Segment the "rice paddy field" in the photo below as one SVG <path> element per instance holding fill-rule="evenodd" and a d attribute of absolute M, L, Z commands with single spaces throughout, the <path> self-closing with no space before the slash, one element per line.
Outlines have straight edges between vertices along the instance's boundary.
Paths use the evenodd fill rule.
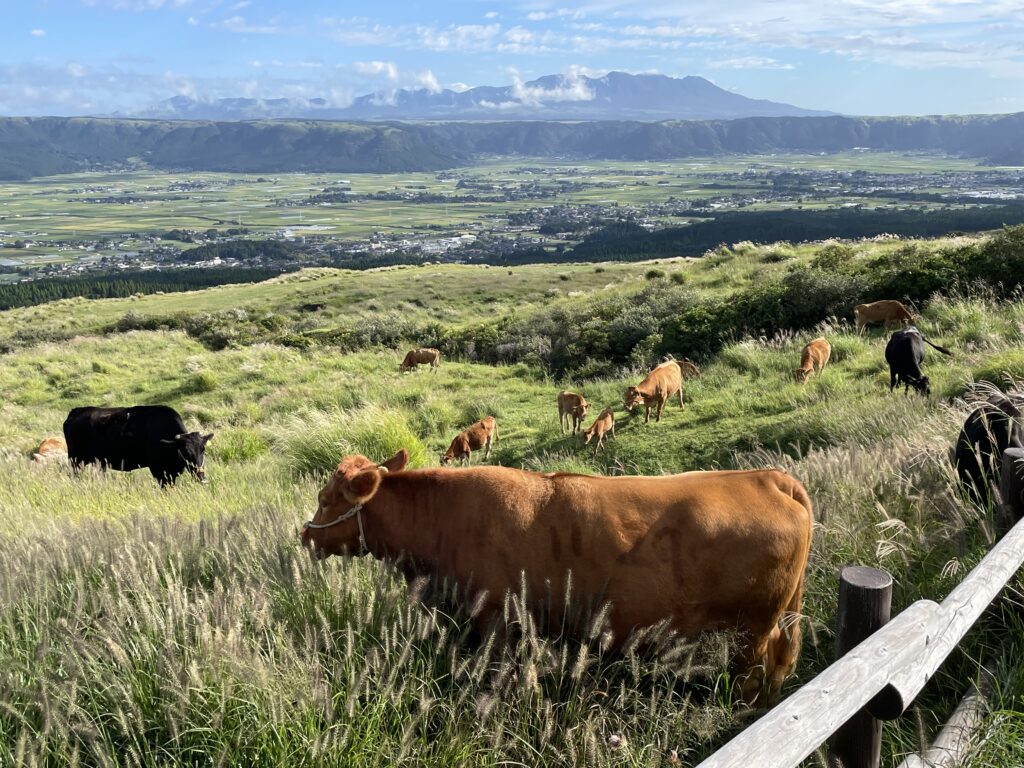
<path fill-rule="evenodd" d="M 702 375 L 686 382 L 686 409 L 670 402 L 659 424 L 623 412 L 622 390 L 642 378 L 646 365 L 591 367 L 595 374 L 568 381 L 528 362 L 488 366 L 467 355 L 445 360 L 438 371 L 397 372 L 408 341 L 348 351 L 330 343 L 298 347 L 273 340 L 234 338 L 216 349 L 181 330 L 129 330 L 118 318 L 249 310 L 330 327 L 386 322 L 396 310 L 439 324 L 501 323 L 543 309 L 634 293 L 677 272 L 693 291 L 722 294 L 786 267 L 761 248 L 741 248 L 727 259 L 676 260 L 658 265 L 559 265 L 501 270 L 453 265 L 365 272 L 309 271 L 262 284 L 128 300 L 62 302 L 0 314 L 0 446 L 0 765 L 692 766 L 761 714 L 735 705 L 727 662 L 733 638 L 713 634 L 690 642 L 656 631 L 621 654 L 606 652 L 596 640 L 554 636 L 525 617 L 518 594 L 506 599 L 513 635 L 480 637 L 472 630 L 464 597 L 450 584 L 407 583 L 390 568 L 366 557 L 313 562 L 296 540 L 300 524 L 316 509 L 316 493 L 342 454 L 360 453 L 379 461 L 406 447 L 417 466 L 433 465 L 456 432 L 488 413 L 498 420 L 501 436 L 489 461 L 530 470 L 654 474 L 720 467 L 782 466 L 805 484 L 814 503 L 816 523 L 804 611 L 804 648 L 790 692 L 832 661 L 838 570 L 849 563 L 884 567 L 895 576 L 894 611 L 922 597 L 942 599 L 994 541 L 993 514 L 962 499 L 948 457 L 969 406 L 963 399 L 973 381 L 1024 378 L 1024 302 L 969 293 L 935 297 L 923 307 L 919 325 L 954 356 L 928 355 L 931 397 L 889 393 L 882 331 L 856 335 L 843 317 L 827 319 L 815 330 L 735 340 L 701 363 Z M 904 718 L 885 727 L 884 765 L 926 745 L 986 662 L 996 673 L 998 692 L 968 766 L 1020 765 L 1024 679 L 1017 667 L 1024 642 L 1019 579 L 1015 580 Z M 73 474 L 62 464 L 36 466 L 28 458 L 43 437 L 56 434 L 74 405 L 173 405 L 190 427 L 212 432 L 205 487 L 186 479 L 162 491 L 145 471 Z M 582 392 L 595 408 L 616 407 L 617 438 L 595 457 L 578 437 L 559 432 L 555 397 L 563 387 Z M 791 379 L 803 343 L 823 333 L 832 343 L 832 361 L 822 376 L 801 387 Z M 791 260 L 812 259 L 819 245 L 788 250 Z"/>

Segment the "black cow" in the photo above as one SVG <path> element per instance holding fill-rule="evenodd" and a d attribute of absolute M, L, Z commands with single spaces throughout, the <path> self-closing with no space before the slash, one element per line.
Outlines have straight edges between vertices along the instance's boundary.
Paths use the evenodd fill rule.
<path fill-rule="evenodd" d="M 98 463 L 101 467 L 127 471 L 147 467 L 161 485 L 173 484 L 186 469 L 201 482 L 205 482 L 205 447 L 214 434 L 187 433 L 180 415 L 171 407 L 158 405 L 122 408 L 82 407 L 71 409 L 63 427 L 70 463 L 76 470 L 87 464 Z"/>
<path fill-rule="evenodd" d="M 953 460 L 960 481 L 969 497 L 983 506 L 988 506 L 990 499 L 990 483 L 1000 481 L 1003 453 L 1008 447 L 1024 448 L 1024 427 L 1021 420 L 1022 399 L 1020 395 L 1007 395 L 997 390 L 985 388 L 990 393 L 966 419 L 955 446 Z"/>
<path fill-rule="evenodd" d="M 890 337 L 885 350 L 885 357 L 890 369 L 890 392 L 901 383 L 906 393 L 911 386 L 917 391 L 926 395 L 930 394 L 930 383 L 928 377 L 923 375 L 920 366 L 924 357 L 923 342 L 946 355 L 952 355 L 950 351 L 927 340 L 916 327 L 910 326 L 902 330 L 896 332 Z"/>

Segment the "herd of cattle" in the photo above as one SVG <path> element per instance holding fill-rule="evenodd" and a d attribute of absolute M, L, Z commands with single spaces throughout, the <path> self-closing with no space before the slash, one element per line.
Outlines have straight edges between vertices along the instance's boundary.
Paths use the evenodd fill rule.
<path fill-rule="evenodd" d="M 741 698 L 750 703 L 773 701 L 800 650 L 800 611 L 813 522 L 810 498 L 798 480 L 779 470 L 691 472 L 668 476 L 596 476 L 567 473 L 540 473 L 500 466 L 470 466 L 474 451 L 487 458 L 499 432 L 494 416 L 486 416 L 456 436 L 440 458 L 442 465 L 458 462 L 468 466 L 458 471 L 431 468 L 406 471 L 408 453 L 404 450 L 379 465 L 359 455 L 344 457 L 319 495 L 317 512 L 302 528 L 300 540 L 319 556 L 358 552 L 384 558 L 400 552 L 407 577 L 427 573 L 463 584 L 471 581 L 478 598 L 475 620 L 485 626 L 501 614 L 505 593 L 522 587 L 558 621 L 570 583 L 575 600 L 609 602 L 605 628 L 608 645 L 620 646 L 634 628 L 663 622 L 687 638 L 715 628 L 739 628 L 745 639 L 738 657 Z M 67 456 L 75 471 L 88 463 L 122 471 L 146 467 L 163 486 L 187 472 L 204 482 L 205 447 L 214 435 L 187 431 L 180 416 L 168 406 L 138 406 L 129 408 L 74 408 L 63 425 Z M 1024 397 L 990 388 L 964 424 L 951 457 L 967 495 L 987 505 L 1004 449 L 1024 446 Z M 683 408 L 683 380 L 701 375 L 694 362 L 667 360 L 624 393 L 623 406 L 629 412 L 643 405 L 645 422 L 660 421 L 665 404 L 676 396 Z M 930 382 L 921 370 L 924 343 L 950 355 L 911 326 L 895 331 L 884 350 L 890 370 L 890 391 L 899 385 L 927 394 Z M 580 393 L 562 391 L 556 398 L 561 431 L 581 434 L 596 452 L 615 435 L 615 408 L 604 407 L 589 428 L 583 428 L 590 405 Z M 885 301 L 854 308 L 858 332 L 870 324 L 905 325 L 914 319 L 900 302 Z M 807 343 L 792 377 L 800 384 L 821 375 L 831 356 L 831 345 L 823 336 Z M 404 372 L 424 363 L 437 370 L 442 354 L 430 348 L 409 351 L 399 369 Z M 48 438 L 34 457 L 39 461 L 65 445 Z"/>

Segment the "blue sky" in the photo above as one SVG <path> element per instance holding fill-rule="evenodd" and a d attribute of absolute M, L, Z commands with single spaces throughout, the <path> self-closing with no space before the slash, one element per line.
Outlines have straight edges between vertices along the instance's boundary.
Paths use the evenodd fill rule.
<path fill-rule="evenodd" d="M 852 114 L 982 113 L 1024 111 L 1024 0 L 586 0 L 579 2 L 464 0 L 423 2 L 284 0 L 0 0 L 0 26 L 6 33 L 0 55 L 0 115 L 103 114 L 136 110 L 181 93 L 201 99 L 228 96 L 323 98 L 339 106 L 364 93 L 401 87 L 458 88 L 479 85 L 502 85 L 551 73 L 657 72 L 674 76 L 697 74 L 745 95 Z"/>

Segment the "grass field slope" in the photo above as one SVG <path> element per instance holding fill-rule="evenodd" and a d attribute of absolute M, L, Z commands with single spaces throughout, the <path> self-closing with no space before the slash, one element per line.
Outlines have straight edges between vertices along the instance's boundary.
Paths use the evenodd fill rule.
<path fill-rule="evenodd" d="M 832 660 L 838 568 L 856 562 L 894 573 L 896 610 L 921 597 L 942 599 L 993 542 L 992 514 L 963 500 L 948 461 L 972 382 L 1024 378 L 1024 301 L 1007 279 L 1024 261 L 1013 230 L 982 237 L 910 242 L 897 240 L 723 248 L 700 259 L 648 263 L 488 268 L 451 265 L 359 272 L 312 269 L 258 284 L 121 300 L 71 300 L 0 313 L 0 740 L 0 765 L 653 766 L 696 763 L 757 716 L 733 706 L 726 635 L 689 642 L 652 631 L 650 648 L 607 654 L 598 641 L 550 636 L 523 614 L 520 595 L 506 600 L 514 640 L 477 636 L 452 585 L 413 583 L 369 558 L 312 562 L 296 541 L 299 526 L 315 509 L 317 491 L 342 454 L 359 452 L 379 461 L 406 447 L 415 466 L 433 466 L 456 432 L 489 413 L 502 432 L 489 461 L 533 470 L 656 474 L 717 467 L 781 466 L 803 481 L 814 503 L 816 521 L 805 604 L 803 657 L 787 689 L 799 686 Z M 191 427 L 211 431 L 207 487 L 185 479 L 164 491 L 145 472 L 72 475 L 64 465 L 35 466 L 28 457 L 76 405 L 173 405 Z M 1017 580 L 904 718 L 886 726 L 886 765 L 927 743 L 986 658 L 996 659 L 1001 692 L 971 766 L 1020 764 L 1024 679 L 1016 669 L 1024 641 Z M 955 354 L 926 357 L 932 397 L 889 393 L 883 331 L 853 332 L 851 306 L 883 288 L 915 302 L 925 334 Z M 670 402 L 659 424 L 623 412 L 622 393 L 665 353 L 696 358 L 702 376 L 685 381 L 685 410 Z M 557 393 L 564 388 L 583 393 L 595 409 L 616 408 L 616 438 L 596 455 L 558 427 Z M 822 334 L 832 343 L 832 360 L 821 376 L 801 386 L 791 377 L 805 342 Z M 406 348 L 437 345 L 445 355 L 439 370 L 397 371 Z M 994 280 L 975 279 L 965 270 L 1000 252 L 1008 265 Z M 896 274 L 914 276 L 904 291 L 878 281 Z M 953 264 L 961 280 L 927 282 Z"/>

